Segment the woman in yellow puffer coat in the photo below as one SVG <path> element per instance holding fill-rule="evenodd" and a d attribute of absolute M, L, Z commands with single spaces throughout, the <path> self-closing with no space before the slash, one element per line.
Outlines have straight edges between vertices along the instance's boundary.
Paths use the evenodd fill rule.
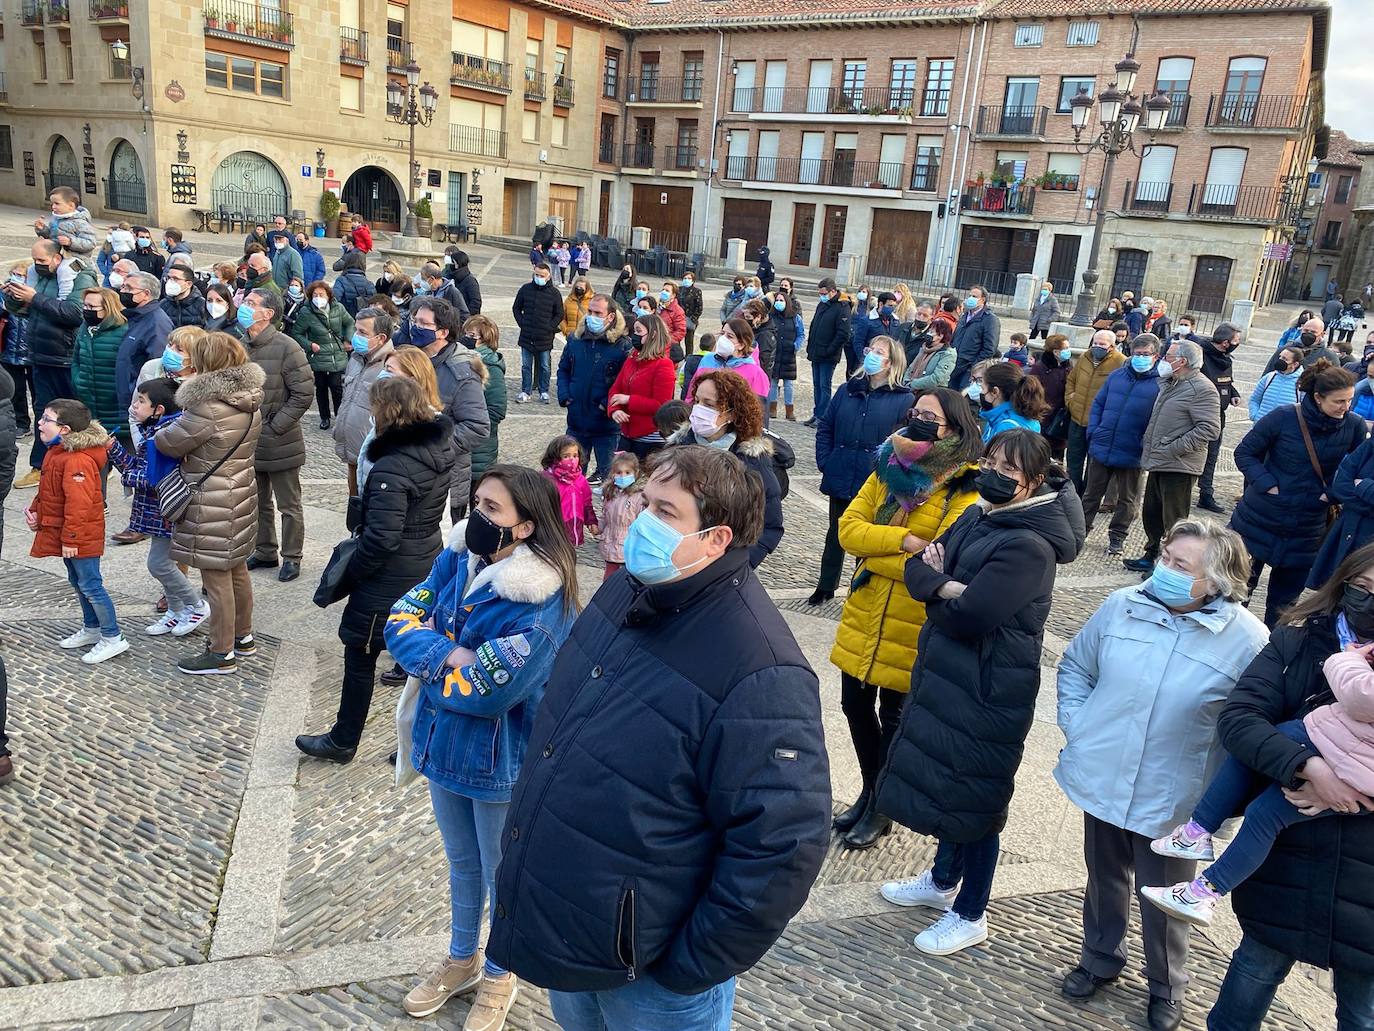
<path fill-rule="evenodd" d="M 864 784 L 857 802 L 833 820 L 846 848 L 868 849 L 890 830 L 890 822 L 873 805 L 873 788 L 899 721 L 915 662 L 917 639 L 925 620 L 925 606 L 910 597 L 903 580 L 904 564 L 942 534 L 978 496 L 973 484 L 982 447 L 980 430 L 967 400 L 955 391 L 941 388 L 920 393 L 906 423 L 878 448 L 876 467 L 839 521 L 839 540 L 845 551 L 859 559 L 830 659 L 841 671 L 842 701 Z"/>

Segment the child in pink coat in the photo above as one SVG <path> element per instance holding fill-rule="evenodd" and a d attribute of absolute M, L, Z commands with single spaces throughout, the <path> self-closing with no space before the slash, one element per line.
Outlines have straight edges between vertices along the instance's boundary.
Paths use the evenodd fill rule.
<path fill-rule="evenodd" d="M 585 532 L 595 539 L 598 525 L 590 486 L 584 474 L 585 456 L 580 444 L 570 436 L 562 435 L 549 442 L 541 463 L 544 474 L 552 480 L 560 496 L 561 508 L 565 528 L 574 547 L 582 545 Z"/>
<path fill-rule="evenodd" d="M 1276 731 L 1316 752 L 1345 784 L 1364 795 L 1374 794 L 1374 644 L 1358 644 L 1341 614 L 1336 625 L 1343 648 L 1324 662 L 1323 669 L 1334 700 L 1313 710 L 1303 718 L 1278 725 Z M 1192 881 L 1165 887 L 1141 887 L 1141 895 L 1172 917 L 1205 926 L 1211 923 L 1217 900 L 1255 872 L 1263 863 L 1280 831 L 1298 822 L 1337 814 L 1329 810 L 1307 817 L 1285 798 L 1280 785 L 1271 782 L 1246 806 L 1244 823 L 1224 854 Z M 1212 835 L 1253 792 L 1252 782 L 1256 775 L 1233 757 L 1226 760 L 1200 801 L 1190 822 L 1151 843 L 1154 852 L 1175 858 L 1213 860 Z M 1366 812 L 1356 807 L 1353 816 Z"/>
<path fill-rule="evenodd" d="M 632 452 L 619 452 L 611 463 L 610 474 L 603 484 L 602 532 L 600 545 L 605 564 L 604 579 L 608 579 L 622 567 L 624 562 L 623 546 L 631 524 L 645 507 L 645 500 L 640 479 L 640 467 L 637 457 Z"/>

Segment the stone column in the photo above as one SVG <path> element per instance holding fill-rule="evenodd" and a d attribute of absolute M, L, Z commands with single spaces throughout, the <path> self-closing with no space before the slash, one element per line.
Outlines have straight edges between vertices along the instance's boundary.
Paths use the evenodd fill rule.
<path fill-rule="evenodd" d="M 836 274 L 836 281 L 843 286 L 851 286 L 856 285 L 862 281 L 862 266 L 863 256 L 855 253 L 847 252 L 840 252 Z"/>
<path fill-rule="evenodd" d="M 1249 299 L 1236 299 L 1232 304 L 1231 314 L 1228 321 L 1247 336 L 1253 321 L 1256 302 Z"/>
<path fill-rule="evenodd" d="M 726 241 L 727 245 L 726 267 L 734 272 L 744 272 L 746 268 L 746 240 L 739 238 L 731 238 Z"/>

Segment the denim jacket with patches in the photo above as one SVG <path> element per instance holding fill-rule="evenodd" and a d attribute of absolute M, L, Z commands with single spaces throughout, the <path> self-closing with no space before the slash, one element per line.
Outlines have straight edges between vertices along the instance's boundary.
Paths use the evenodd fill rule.
<path fill-rule="evenodd" d="M 572 629 L 573 616 L 565 611 L 563 588 L 558 573 L 522 544 L 506 559 L 479 569 L 480 560 L 464 548 L 465 521 L 454 528 L 447 548 L 437 557 L 428 577 L 394 605 L 384 630 L 388 649 L 404 669 L 423 683 L 413 731 L 410 760 L 417 772 L 446 789 L 477 801 L 506 802 L 519 774 L 529 736 L 556 653 Z M 459 645 L 476 653 L 475 661 L 456 668 L 447 665 L 446 659 Z"/>

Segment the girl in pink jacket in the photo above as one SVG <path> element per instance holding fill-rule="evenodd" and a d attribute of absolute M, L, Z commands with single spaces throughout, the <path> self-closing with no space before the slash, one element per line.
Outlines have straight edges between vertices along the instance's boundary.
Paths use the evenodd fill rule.
<path fill-rule="evenodd" d="M 572 436 L 562 435 L 553 439 L 546 448 L 541 464 L 545 476 L 552 480 L 559 494 L 564 525 L 570 540 L 575 548 L 584 542 L 584 532 L 595 538 L 598 528 L 598 523 L 592 499 L 592 491 L 584 473 L 585 455 L 579 443 Z"/>
<path fill-rule="evenodd" d="M 1315 709 L 1303 718 L 1278 725 L 1276 730 L 1320 755 L 1344 783 L 1360 793 L 1374 794 L 1374 644 L 1358 644 L 1341 614 L 1337 623 L 1338 636 L 1344 648 L 1324 661 L 1323 670 L 1335 701 Z M 1261 867 L 1280 831 L 1300 821 L 1333 815 L 1332 809 L 1309 818 L 1287 800 L 1279 784 L 1271 783 L 1245 807 L 1243 825 L 1224 854 L 1192 881 L 1165 887 L 1141 887 L 1141 895 L 1174 918 L 1205 926 L 1211 923 L 1217 901 Z M 1192 820 L 1152 843 L 1152 850 L 1164 856 L 1198 860 L 1214 860 L 1212 836 L 1253 792 L 1254 773 L 1234 758 L 1227 758 L 1195 809 Z"/>

